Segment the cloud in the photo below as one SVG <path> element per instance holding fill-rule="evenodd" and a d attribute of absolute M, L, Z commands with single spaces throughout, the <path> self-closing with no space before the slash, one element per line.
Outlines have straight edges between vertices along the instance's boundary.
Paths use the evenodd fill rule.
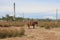
<path fill-rule="evenodd" d="M 54 3 L 53 4 L 52 3 L 50 4 L 49 2 L 48 4 L 46 2 L 43 3 L 42 1 L 40 4 L 38 1 L 36 2 L 35 1 L 32 2 L 32 1 L 26 3 L 26 1 L 25 2 L 23 1 L 21 3 L 16 0 L 14 0 L 17 1 L 16 3 L 16 13 L 23 13 L 24 12 L 24 13 L 37 13 L 37 12 L 45 12 L 45 13 L 48 12 L 48 13 L 51 12 L 51 13 L 56 13 L 56 8 L 58 8 L 59 9 L 59 13 L 60 13 L 60 6 L 55 3 L 55 4 Z M 13 3 L 11 3 L 11 2 L 14 2 L 11 0 L 9 6 L 6 5 L 6 6 L 4 5 L 4 6 L 0 6 L 0 10 L 2 12 L 4 11 L 4 12 L 13 12 Z M 21 1 L 21 0 L 20 1 Z M 24 2 L 24 3 L 23 2 Z M 44 4 L 45 3 L 45 4 Z"/>
<path fill-rule="evenodd" d="M 0 12 L 8 12 L 11 11 L 9 12 L 13 11 L 12 8 L 13 7 L 5 6 L 0 6 Z"/>
<path fill-rule="evenodd" d="M 55 13 L 56 13 L 56 7 L 52 6 L 54 7 L 50 7 L 44 6 L 46 7 L 42 6 L 24 6 L 20 7 L 21 6 L 17 7 L 16 8 L 16 13 L 24 13 L 22 12 L 27 13 L 32 13 L 43 12 L 47 12 L 50 13 L 48 12 Z M 0 7 L 0 11 L 3 12 L 3 11 L 6 12 L 13 12 L 13 6 L 9 6 L 11 7 L 7 6 L 2 7 L 4 6 Z M 58 12 L 60 13 L 60 7 Z"/>
<path fill-rule="evenodd" d="M 56 17 L 52 16 L 44 16 L 43 19 L 48 19 L 46 18 L 52 19 L 56 19 Z"/>

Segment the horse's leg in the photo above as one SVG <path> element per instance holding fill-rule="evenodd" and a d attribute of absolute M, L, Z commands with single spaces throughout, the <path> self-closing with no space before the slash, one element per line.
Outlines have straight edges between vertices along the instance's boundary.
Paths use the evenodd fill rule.
<path fill-rule="evenodd" d="M 29 30 L 30 29 L 30 25 L 28 25 Z"/>
<path fill-rule="evenodd" d="M 35 25 L 33 25 L 33 29 L 35 29 Z"/>

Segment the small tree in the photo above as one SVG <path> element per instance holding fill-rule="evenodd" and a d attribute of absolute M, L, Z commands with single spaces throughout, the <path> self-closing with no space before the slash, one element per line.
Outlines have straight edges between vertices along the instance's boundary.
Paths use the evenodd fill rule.
<path fill-rule="evenodd" d="M 6 20 L 8 21 L 10 16 L 7 14 L 6 15 Z"/>

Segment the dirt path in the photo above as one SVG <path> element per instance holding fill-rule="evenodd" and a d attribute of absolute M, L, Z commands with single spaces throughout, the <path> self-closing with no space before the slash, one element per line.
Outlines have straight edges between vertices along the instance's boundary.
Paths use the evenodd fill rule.
<path fill-rule="evenodd" d="M 21 37 L 9 38 L 4 39 L 0 39 L 1 40 L 60 40 L 60 31 L 55 31 L 58 30 L 58 29 L 55 30 L 56 29 L 51 30 L 53 29 L 49 30 L 45 30 L 47 29 L 36 27 L 38 28 L 32 29 L 25 28 L 25 36 Z M 59 29 L 59 30 L 60 30 L 60 29 Z"/>

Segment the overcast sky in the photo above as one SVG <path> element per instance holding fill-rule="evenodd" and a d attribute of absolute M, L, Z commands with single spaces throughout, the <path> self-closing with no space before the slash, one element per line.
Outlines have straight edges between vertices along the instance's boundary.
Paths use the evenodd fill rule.
<path fill-rule="evenodd" d="M 25 17 L 33 17 L 34 19 L 34 17 L 39 18 L 48 17 L 55 18 L 56 10 L 57 8 L 58 10 L 58 14 L 60 14 L 60 0 L 0 0 L 0 16 L 7 14 L 13 15 L 13 4 L 15 1 L 16 7 L 16 14 L 17 16 L 22 16 L 22 13 L 25 13 Z M 34 13 L 35 13 L 35 14 L 34 15 Z M 21 15 L 19 15 L 19 14 L 20 14 Z M 47 14 L 48 14 L 48 15 L 47 16 Z M 30 16 L 31 15 L 33 16 Z M 39 17 L 37 17 L 37 16 L 38 16 Z M 58 18 L 59 18 L 59 17 L 58 16 Z"/>

